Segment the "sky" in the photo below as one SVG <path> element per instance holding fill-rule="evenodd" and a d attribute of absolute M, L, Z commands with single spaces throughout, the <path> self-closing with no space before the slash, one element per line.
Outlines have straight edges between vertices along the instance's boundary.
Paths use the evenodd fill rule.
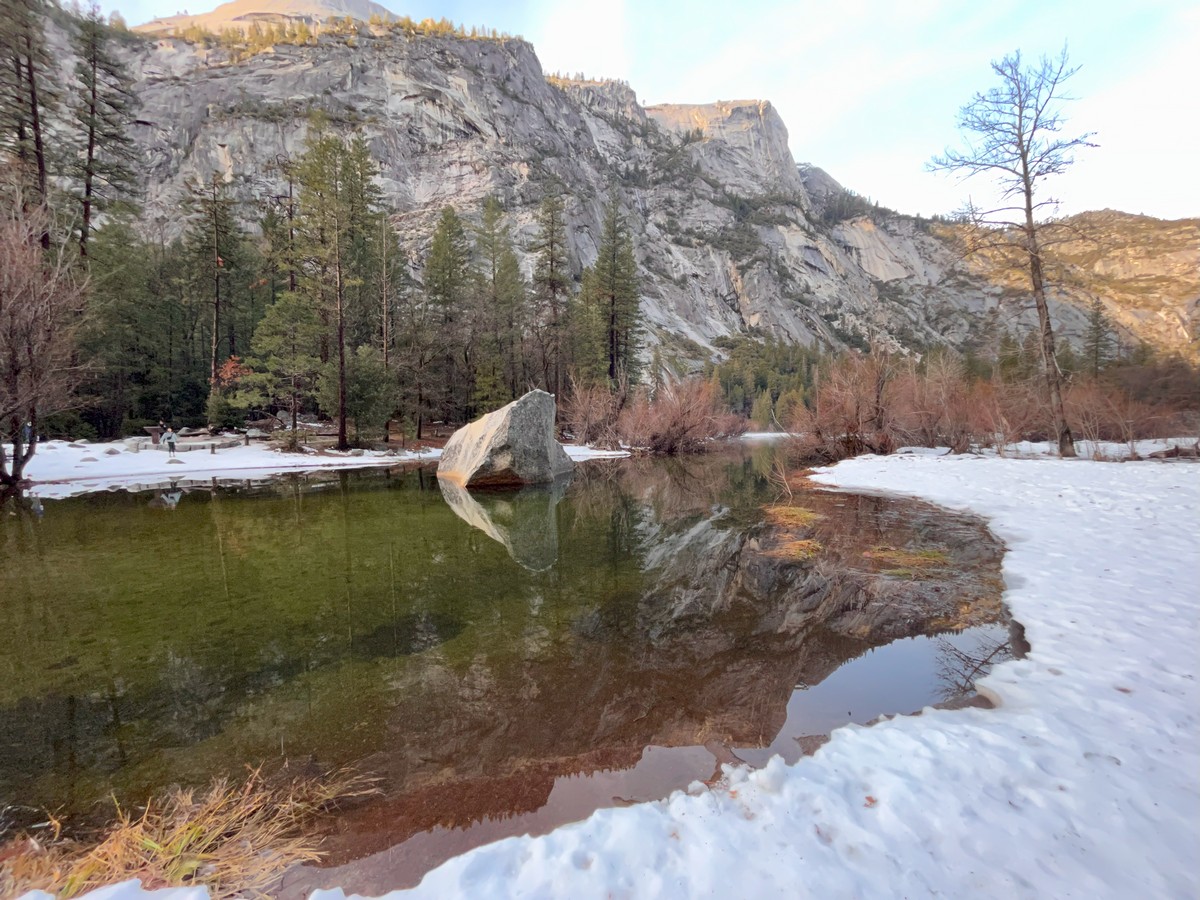
<path fill-rule="evenodd" d="M 983 203 L 991 197 L 990 185 L 925 171 L 930 156 L 962 144 L 955 123 L 960 107 L 996 82 L 989 63 L 1019 49 L 1027 60 L 1059 53 L 1065 45 L 1078 72 L 1069 83 L 1068 134 L 1095 133 L 1096 148 L 1081 151 L 1073 168 L 1050 183 L 1047 191 L 1062 202 L 1062 214 L 1106 207 L 1165 218 L 1200 217 L 1200 178 L 1193 160 L 1200 158 L 1200 4 L 1193 0 L 988 0 L 838 0 L 743 0 L 735 3 L 695 0 L 572 2 L 565 0 L 418 0 L 383 4 L 412 18 L 441 17 L 521 35 L 533 43 L 545 70 L 625 79 L 644 103 L 705 103 L 720 99 L 769 99 L 786 122 L 795 159 L 822 167 L 846 187 L 900 212 L 929 215 L 954 211 L 969 197 Z M 215 5 L 198 0 L 100 0 L 106 12 L 117 8 L 131 24 L 180 11 L 203 12 Z"/>

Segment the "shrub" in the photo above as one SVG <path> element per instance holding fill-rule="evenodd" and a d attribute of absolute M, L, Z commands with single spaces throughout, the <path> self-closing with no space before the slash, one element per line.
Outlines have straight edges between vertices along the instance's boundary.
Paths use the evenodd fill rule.
<path fill-rule="evenodd" d="M 1151 405 L 1134 399 L 1117 387 L 1092 378 L 1071 383 L 1064 401 L 1067 415 L 1080 438 L 1095 443 L 1101 441 L 1122 441 L 1132 445 L 1137 439 L 1152 436 L 1156 426 L 1165 418 L 1157 414 Z"/>
<path fill-rule="evenodd" d="M 49 439 L 62 438 L 95 441 L 99 439 L 98 431 L 94 426 L 83 419 L 77 411 L 68 411 L 44 417 L 39 424 L 40 435 Z"/>
<path fill-rule="evenodd" d="M 571 389 L 568 397 L 562 406 L 562 420 L 571 437 L 578 443 L 615 449 L 619 444 L 616 423 L 625 399 L 626 390 L 623 384 L 615 391 L 606 384 L 583 384 L 572 374 L 570 381 Z"/>
<path fill-rule="evenodd" d="M 728 412 L 720 401 L 718 391 L 712 382 L 701 378 L 693 378 L 662 386 L 653 397 L 647 389 L 639 390 L 619 416 L 617 430 L 622 440 L 630 446 L 660 454 L 674 454 L 700 451 L 712 440 L 742 433 L 746 427 L 745 420 Z"/>
<path fill-rule="evenodd" d="M 786 423 L 788 430 L 799 433 L 797 440 L 801 453 L 807 458 L 832 462 L 866 453 L 888 454 L 895 448 L 898 429 L 892 413 L 894 365 L 886 354 L 866 355 L 853 351 L 837 359 L 826 369 L 814 393 L 812 406 L 798 409 L 796 419 Z"/>
<path fill-rule="evenodd" d="M 239 428 L 244 425 L 245 412 L 244 408 L 234 402 L 230 397 L 214 391 L 209 397 L 206 403 L 206 410 L 207 420 L 210 428 L 216 430 L 229 430 Z"/>
<path fill-rule="evenodd" d="M 973 413 L 975 406 L 965 367 L 960 359 L 947 353 L 932 354 L 922 370 L 912 363 L 905 366 L 894 387 L 895 416 L 899 432 L 906 442 L 927 446 L 947 446 L 955 453 L 967 452 L 976 441 L 977 418 Z"/>

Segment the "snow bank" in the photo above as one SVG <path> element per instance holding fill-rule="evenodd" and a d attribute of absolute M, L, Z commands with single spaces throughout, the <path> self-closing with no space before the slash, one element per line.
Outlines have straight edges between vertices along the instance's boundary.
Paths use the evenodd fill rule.
<path fill-rule="evenodd" d="M 211 453 L 206 449 L 177 452 L 174 463 L 165 451 L 146 448 L 138 450 L 135 442 L 74 444 L 63 441 L 50 441 L 39 445 L 24 474 L 33 482 L 30 494 L 46 499 L 58 499 L 96 491 L 117 490 L 139 490 L 163 486 L 179 481 L 191 482 L 234 477 L 264 478 L 293 471 L 391 465 L 411 461 L 436 459 L 440 450 L 385 452 L 365 451 L 360 455 L 333 453 L 284 453 L 261 444 L 230 447 Z"/>
<path fill-rule="evenodd" d="M 563 448 L 571 459 L 577 461 L 584 461 L 592 459 L 606 459 L 627 457 L 631 455 L 628 450 L 604 450 L 584 445 L 564 444 Z"/>
<path fill-rule="evenodd" d="M 442 452 L 437 449 L 418 451 L 373 451 L 285 453 L 259 443 L 220 449 L 211 454 L 207 449 L 178 452 L 173 463 L 166 452 L 145 447 L 135 449 L 136 441 L 87 444 L 50 441 L 40 445 L 25 474 L 32 483 L 29 494 L 45 499 L 59 499 L 97 491 L 150 489 L 180 482 L 196 482 L 230 478 L 265 478 L 290 472 L 392 465 L 408 462 L 436 460 Z M 576 461 L 629 456 L 627 451 L 610 451 L 575 445 L 563 445 L 569 456 Z"/>
<path fill-rule="evenodd" d="M 1200 465 L 914 455 L 855 459 L 819 472 L 816 479 L 848 488 L 902 492 L 985 515 L 1009 549 L 1004 561 L 1007 600 L 1033 647 L 1027 658 L 1002 664 L 978 685 L 999 708 L 927 711 L 865 728 L 846 726 L 814 756 L 788 768 L 777 757 L 760 772 L 728 771 L 728 788 L 678 793 L 664 801 L 598 813 L 539 838 L 512 838 L 466 853 L 428 874 L 415 890 L 388 894 L 389 900 L 413 897 L 678 897 L 913 896 L 1194 897 L 1198 889 L 1193 856 L 1200 843 L 1200 688 L 1197 684 L 1198 608 Z M 132 900 L 145 896 L 133 887 L 92 900 Z M 196 892 L 162 891 L 155 900 L 195 900 Z M 317 891 L 313 900 L 341 900 L 342 891 Z"/>
<path fill-rule="evenodd" d="M 751 432 L 747 431 L 739 436 L 741 440 L 749 442 L 768 441 L 775 441 L 793 437 L 796 435 L 786 432 Z"/>

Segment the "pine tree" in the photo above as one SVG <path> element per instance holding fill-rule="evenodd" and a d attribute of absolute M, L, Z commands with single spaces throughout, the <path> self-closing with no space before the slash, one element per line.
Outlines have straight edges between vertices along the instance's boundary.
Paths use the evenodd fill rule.
<path fill-rule="evenodd" d="M 91 285 L 90 312 L 81 340 L 83 357 L 88 364 L 81 394 L 86 406 L 83 416 L 102 438 L 118 437 L 127 427 L 127 419 L 169 419 L 177 410 L 175 401 L 185 377 L 177 316 L 179 309 L 178 294 L 157 283 L 162 261 L 159 247 L 140 239 L 129 222 L 117 220 L 94 230 L 88 262 Z M 199 372 L 199 383 L 205 384 L 207 372 Z"/>
<path fill-rule="evenodd" d="M 583 385 L 597 385 L 608 382 L 608 367 L 605 304 L 600 289 L 596 271 L 592 266 L 583 272 L 578 298 L 568 306 L 564 320 L 564 328 L 573 378 Z"/>
<path fill-rule="evenodd" d="M 189 226 L 184 239 L 192 264 L 194 296 L 211 306 L 208 332 L 209 344 L 209 376 L 211 384 L 216 385 L 218 368 L 223 360 L 238 353 L 237 318 L 235 314 L 235 290 L 238 274 L 245 281 L 242 263 L 244 236 L 235 213 L 235 202 L 229 185 L 215 171 L 206 183 L 194 183 L 189 187 L 191 212 Z"/>
<path fill-rule="evenodd" d="M 377 349 L 363 344 L 347 357 L 344 373 L 338 371 L 336 364 L 332 359 L 321 373 L 318 383 L 318 401 L 322 410 L 329 414 L 339 414 L 343 406 L 354 423 L 355 439 L 361 438 L 365 425 L 375 428 L 385 423 L 394 406 L 392 386 L 382 363 L 382 357 Z"/>
<path fill-rule="evenodd" d="M 1088 370 L 1093 378 L 1097 377 L 1100 371 L 1113 358 L 1113 333 L 1112 324 L 1105 312 L 1103 304 L 1099 297 L 1094 297 L 1089 307 L 1086 328 L 1083 341 L 1084 356 Z"/>
<path fill-rule="evenodd" d="M 268 165 L 267 171 L 273 175 L 277 173 L 286 182 L 286 192 L 266 198 L 260 226 L 264 241 L 264 256 L 272 287 L 272 298 L 281 291 L 285 290 L 293 292 L 297 291 L 299 262 L 296 244 L 296 220 L 298 212 L 295 177 L 295 164 L 289 157 L 282 155 Z"/>
<path fill-rule="evenodd" d="M 76 56 L 76 92 L 73 108 L 74 119 L 81 133 L 81 143 L 78 159 L 71 165 L 72 173 L 79 182 L 79 199 L 82 209 L 79 237 L 80 254 L 85 257 L 94 215 L 133 195 L 135 184 L 134 166 L 138 157 L 127 131 L 133 119 L 134 98 L 129 77 L 111 50 L 109 28 L 104 22 L 98 5 L 94 3 L 80 21 L 72 41 L 72 48 Z"/>
<path fill-rule="evenodd" d="M 603 320 L 607 376 L 611 385 L 615 385 L 625 378 L 636 380 L 636 356 L 639 345 L 640 315 L 636 266 L 631 235 L 624 221 L 615 194 L 610 199 L 605 216 L 597 261 L 592 268 L 595 280 L 591 302 L 598 305 Z"/>
<path fill-rule="evenodd" d="M 543 385 L 557 396 L 561 396 L 565 373 L 565 360 L 564 332 L 567 304 L 570 296 L 570 279 L 564 207 L 560 184 L 554 183 L 542 203 L 537 214 L 538 237 L 529 249 L 535 254 L 533 281 L 533 295 L 536 306 L 535 327 L 542 370 Z"/>
<path fill-rule="evenodd" d="M 296 174 L 299 190 L 298 256 L 302 260 L 300 288 L 318 310 L 323 332 L 320 342 L 320 358 L 323 363 L 333 358 L 336 389 L 336 415 L 338 422 L 338 449 L 348 449 L 346 397 L 346 226 L 348 214 L 345 192 L 344 146 L 338 138 L 318 131 L 296 163 Z"/>
<path fill-rule="evenodd" d="M 515 398 L 523 381 L 521 343 L 525 316 L 526 288 L 508 229 L 503 223 L 503 210 L 498 200 L 492 196 L 484 204 L 481 225 L 476 234 L 477 287 L 474 332 L 477 336 L 477 350 L 474 365 L 475 388 L 474 399 L 477 404 L 492 409 Z"/>
<path fill-rule="evenodd" d="M 761 430 L 766 430 L 770 428 L 774 412 L 770 393 L 764 390 L 760 392 L 754 401 L 751 412 L 750 418 L 754 425 Z"/>
<path fill-rule="evenodd" d="M 306 399 L 311 399 L 320 363 L 316 353 L 320 323 L 309 297 L 288 291 L 283 293 L 267 311 L 255 330 L 251 345 L 252 355 L 250 363 L 255 373 L 247 379 L 247 387 L 252 392 L 251 399 L 266 405 L 282 404 L 289 411 L 293 440 L 296 434 L 299 411 Z"/>
<path fill-rule="evenodd" d="M 445 392 L 444 414 L 449 420 L 460 421 L 469 409 L 471 393 L 472 353 L 473 349 L 467 311 L 469 298 L 473 287 L 471 269 L 471 249 L 462 220 L 452 206 L 446 206 L 442 212 L 435 230 L 426 262 L 424 283 L 427 300 L 438 313 L 440 319 L 442 344 L 440 373 Z"/>
<path fill-rule="evenodd" d="M 354 134 L 345 145 L 344 171 L 346 214 L 345 249 L 346 253 L 348 338 L 353 346 L 378 342 L 378 271 L 383 250 L 381 244 L 385 238 L 382 190 L 374 179 L 378 172 L 378 166 L 371 154 L 368 143 L 361 134 Z"/>
<path fill-rule="evenodd" d="M 43 31 L 46 9 L 43 0 L 0 0 L 0 151 L 8 151 L 17 161 L 21 177 L 33 190 L 33 203 L 48 206 L 51 169 L 48 145 L 48 119 L 57 108 L 59 100 L 53 81 L 54 64 L 47 50 Z M 49 216 L 41 218 L 45 229 L 41 237 L 42 249 L 49 250 L 51 242 Z"/>
<path fill-rule="evenodd" d="M 440 311 L 430 302 L 426 293 L 413 292 L 397 310 L 395 367 L 400 374 L 400 399 L 402 414 L 412 424 L 417 440 L 422 439 L 424 426 L 445 397 L 445 385 L 439 376 L 440 368 L 439 363 L 444 357 Z"/>
<path fill-rule="evenodd" d="M 336 386 L 339 449 L 347 449 L 348 387 L 347 377 L 348 355 L 355 344 L 353 331 L 362 330 L 363 343 L 372 335 L 366 323 L 373 320 L 374 296 L 370 288 L 374 263 L 373 240 L 377 237 L 380 214 L 378 189 L 373 182 L 376 169 L 365 142 L 358 136 L 348 144 L 335 135 L 327 133 L 318 121 L 304 153 L 296 162 L 295 175 L 298 188 L 298 214 L 296 226 L 296 244 L 301 273 L 297 290 L 307 295 L 316 308 L 327 335 L 320 359 L 332 362 L 332 377 Z"/>
<path fill-rule="evenodd" d="M 375 288 L 378 301 L 377 340 L 385 369 L 392 371 L 392 355 L 396 346 L 397 332 L 397 312 L 404 299 L 408 281 L 397 233 L 385 215 L 381 215 L 378 224 L 377 252 L 378 256 L 375 280 Z"/>

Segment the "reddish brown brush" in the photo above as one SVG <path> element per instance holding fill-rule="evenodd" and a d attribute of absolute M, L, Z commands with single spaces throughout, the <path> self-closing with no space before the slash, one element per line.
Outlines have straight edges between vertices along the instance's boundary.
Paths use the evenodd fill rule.
<path fill-rule="evenodd" d="M 638 391 L 619 417 L 617 427 L 622 440 L 632 447 L 659 454 L 675 454 L 699 451 L 715 439 L 740 434 L 746 429 L 745 421 L 724 408 L 712 383 L 699 377 L 661 386 L 653 396 L 646 390 Z"/>

